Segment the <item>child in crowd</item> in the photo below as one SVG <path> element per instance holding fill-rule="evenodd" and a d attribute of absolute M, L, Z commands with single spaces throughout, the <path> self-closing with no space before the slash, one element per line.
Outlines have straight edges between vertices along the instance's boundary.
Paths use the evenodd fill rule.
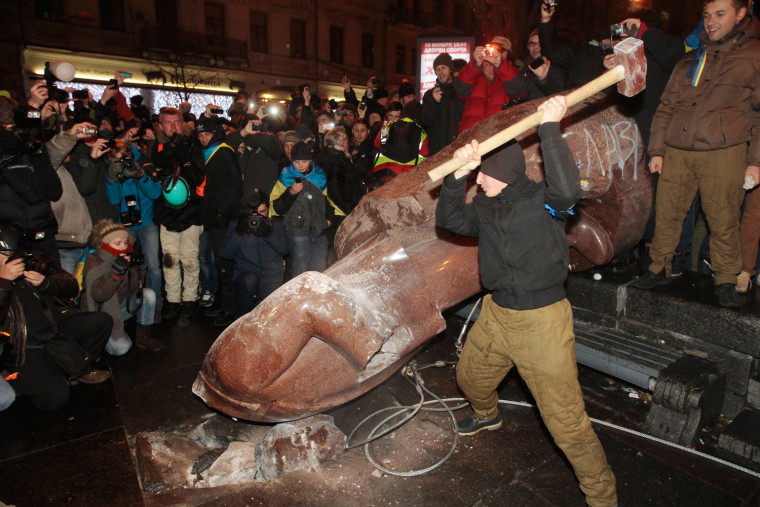
<path fill-rule="evenodd" d="M 86 256 L 83 275 L 84 285 L 84 292 L 80 300 L 80 305 L 84 311 L 102 311 L 108 313 L 113 319 L 113 329 L 105 349 L 110 355 L 119 356 L 125 354 L 132 346 L 132 342 L 124 329 L 124 321 L 137 315 L 137 327 L 135 344 L 150 351 L 159 351 L 163 349 L 161 342 L 151 336 L 151 330 L 153 325 L 156 300 L 155 292 L 150 288 L 143 286 L 145 277 L 144 262 L 131 256 L 134 239 L 124 226 L 105 218 L 94 225 L 92 233 L 92 245 L 96 250 Z"/>

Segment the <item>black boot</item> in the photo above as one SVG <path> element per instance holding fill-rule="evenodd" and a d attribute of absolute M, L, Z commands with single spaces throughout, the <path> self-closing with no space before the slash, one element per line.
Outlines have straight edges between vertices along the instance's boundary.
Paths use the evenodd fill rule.
<path fill-rule="evenodd" d="M 152 352 L 157 352 L 164 349 L 164 345 L 158 340 L 152 337 L 151 331 L 152 329 L 152 325 L 147 325 L 137 324 L 136 329 L 136 337 L 135 344 L 136 346 Z"/>

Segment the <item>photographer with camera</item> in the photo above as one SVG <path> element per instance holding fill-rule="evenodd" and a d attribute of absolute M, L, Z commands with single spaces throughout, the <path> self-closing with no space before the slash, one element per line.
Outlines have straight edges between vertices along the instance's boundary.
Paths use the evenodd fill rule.
<path fill-rule="evenodd" d="M 227 135 L 225 142 L 231 146 L 243 146 L 242 153 L 238 152 L 239 165 L 243 176 L 243 190 L 240 204 L 245 205 L 245 199 L 254 189 L 258 189 L 268 195 L 269 195 L 277 180 L 280 170 L 280 160 L 283 155 L 283 149 L 275 134 L 261 129 L 264 124 L 256 118 L 250 116 L 244 127 Z"/>
<path fill-rule="evenodd" d="M 134 255 L 132 246 L 134 240 L 125 227 L 110 220 L 101 220 L 93 226 L 92 245 L 96 252 L 87 256 L 85 261 L 83 277 L 85 291 L 79 307 L 85 311 L 103 311 L 113 318 L 113 329 L 104 350 L 111 355 L 118 356 L 126 354 L 131 348 L 132 342 L 124 329 L 124 322 L 134 316 L 137 318 L 135 345 L 153 352 L 159 351 L 164 348 L 161 342 L 154 338 L 151 333 L 154 322 L 156 295 L 154 291 L 144 286 L 145 276 L 145 264 L 142 258 Z"/>
<path fill-rule="evenodd" d="M 497 113 L 514 98 L 526 91 L 530 84 L 514 65 L 507 57 L 511 49 L 511 42 L 505 36 L 495 36 L 490 43 L 483 46 L 477 46 L 473 52 L 473 57 L 459 73 L 454 82 L 454 89 L 457 95 L 466 99 L 464 108 L 459 126 L 459 133 L 468 129 L 480 121 Z"/>
<path fill-rule="evenodd" d="M 203 230 L 201 223 L 200 211 L 205 175 L 199 164 L 192 156 L 192 138 L 185 134 L 188 130 L 180 111 L 173 108 L 163 108 L 159 116 L 158 142 L 152 147 L 152 156 L 163 190 L 163 196 L 154 203 L 155 222 L 160 226 L 160 241 L 163 254 L 163 271 L 166 293 L 166 301 L 161 319 L 170 322 L 180 317 L 182 325 L 194 313 L 198 292 L 200 273 L 200 240 Z"/>
<path fill-rule="evenodd" d="M 229 223 L 236 220 L 242 192 L 243 181 L 235 150 L 225 142 L 225 135 L 222 127 L 214 117 L 205 117 L 197 125 L 196 136 L 197 156 L 206 175 L 203 198 L 201 202 L 200 214 L 203 226 L 210 236 L 216 264 L 219 286 L 217 297 L 218 306 L 206 312 L 206 316 L 214 318 L 214 326 L 225 326 L 232 322 L 236 311 L 235 294 L 232 276 L 235 263 L 220 256 L 220 249 L 228 228 Z"/>
<path fill-rule="evenodd" d="M 110 372 L 100 358 L 111 331 L 112 321 L 106 313 L 66 311 L 57 307 L 54 298 L 70 298 L 77 295 L 79 287 L 75 278 L 34 251 L 29 252 L 23 249 L 28 242 L 18 227 L 0 221 L 0 328 L 9 341 L 4 345 L 1 368 L 11 373 L 9 382 L 17 397 L 29 397 L 34 405 L 43 410 L 57 410 L 68 402 L 70 381 L 75 380 L 80 383 L 91 384 L 103 382 L 110 378 Z"/>
<path fill-rule="evenodd" d="M 234 318 L 238 318 L 248 313 L 260 302 L 282 285 L 284 280 L 284 258 L 289 252 L 289 245 L 282 217 L 269 217 L 268 197 L 261 191 L 254 188 L 243 197 L 245 204 L 237 222 L 230 222 L 226 236 L 220 250 L 224 258 L 234 260 L 234 274 L 237 311 Z"/>
<path fill-rule="evenodd" d="M 120 223 L 125 226 L 136 239 L 136 248 L 144 257 L 147 267 L 146 285 L 156 294 L 156 313 L 162 310 L 161 284 L 161 271 L 159 261 L 159 236 L 158 227 L 153 221 L 154 201 L 160 197 L 162 192 L 162 185 L 150 177 L 154 171 L 152 162 L 141 163 L 143 159 L 138 150 L 130 148 L 124 141 L 115 140 L 113 148 L 102 157 L 107 165 L 106 188 L 110 203 L 118 207 Z"/>
<path fill-rule="evenodd" d="M 585 44 L 579 48 L 573 47 L 566 41 L 555 36 L 555 21 L 553 17 L 559 2 L 555 0 L 545 0 L 542 4 L 540 10 L 540 22 L 538 28 L 538 33 L 542 55 L 550 61 L 552 67 L 559 67 L 564 71 L 565 81 L 562 86 L 562 91 L 580 86 L 599 76 L 604 72 L 603 61 L 605 55 L 603 47 L 594 41 L 594 44 Z"/>
<path fill-rule="evenodd" d="M 0 220 L 18 226 L 21 230 L 35 232 L 35 249 L 42 251 L 49 258 L 59 265 L 60 259 L 55 238 L 59 227 L 52 209 L 51 202 L 60 198 L 62 193 L 61 182 L 52 164 L 46 148 L 41 139 L 41 118 L 29 118 L 27 108 L 18 108 L 10 98 L 2 101 L 2 124 L 0 124 Z"/>
<path fill-rule="evenodd" d="M 440 53 L 433 62 L 433 69 L 437 77 L 435 86 L 426 92 L 423 97 L 421 116 L 421 122 L 428 135 L 431 157 L 456 139 L 459 125 L 464 109 L 465 102 L 456 95 L 453 86 L 454 79 L 453 72 L 453 59 L 448 53 Z"/>
<path fill-rule="evenodd" d="M 55 237 L 60 255 L 62 268 L 72 274 L 87 247 L 92 227 L 92 222 L 87 204 L 68 168 L 71 164 L 71 155 L 80 141 L 94 136 L 98 130 L 92 123 L 86 122 L 75 125 L 69 129 L 55 135 L 46 145 L 52 161 L 62 186 L 62 193 L 60 198 L 52 203 L 52 208 L 58 223 L 58 231 Z"/>
<path fill-rule="evenodd" d="M 386 109 L 389 102 L 388 93 L 385 88 L 385 81 L 383 77 L 373 76 L 368 80 L 366 91 L 361 102 L 358 100 L 355 92 L 351 86 L 351 82 L 347 75 L 344 75 L 341 84 L 344 89 L 344 97 L 347 104 L 351 104 L 360 111 L 363 110 L 372 109 L 379 105 Z"/>

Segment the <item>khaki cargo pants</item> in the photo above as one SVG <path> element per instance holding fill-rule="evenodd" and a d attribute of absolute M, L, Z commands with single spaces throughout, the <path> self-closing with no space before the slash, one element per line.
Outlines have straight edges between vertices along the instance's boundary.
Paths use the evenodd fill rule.
<path fill-rule="evenodd" d="M 573 317 L 571 307 L 567 299 L 539 309 L 520 311 L 499 307 L 488 294 L 484 299 L 483 307 L 478 319 L 469 333 L 457 369 L 457 380 L 478 418 L 492 418 L 498 412 L 498 398 L 496 389 L 512 367 L 516 366 L 519 373 L 532 393 L 544 422 L 555 442 L 565 454 L 572 466 L 588 504 L 594 507 L 611 507 L 617 503 L 615 478 L 607 462 L 604 451 L 586 413 L 580 386 L 577 379 L 577 368 L 574 347 Z"/>
<path fill-rule="evenodd" d="M 746 167 L 747 143 L 731 147 L 709 151 L 689 151 L 668 147 L 664 158 L 662 172 L 659 179 L 656 198 L 655 232 L 650 251 L 652 262 L 648 270 L 658 274 L 664 267 L 669 276 L 673 256 L 680 240 L 684 221 L 695 195 L 699 190 L 702 208 L 705 213 L 710 232 L 709 244 L 712 269 L 715 273 L 715 286 L 726 283 L 734 284 L 742 266 L 742 249 L 740 227 L 740 208 L 746 192 L 742 188 Z"/>

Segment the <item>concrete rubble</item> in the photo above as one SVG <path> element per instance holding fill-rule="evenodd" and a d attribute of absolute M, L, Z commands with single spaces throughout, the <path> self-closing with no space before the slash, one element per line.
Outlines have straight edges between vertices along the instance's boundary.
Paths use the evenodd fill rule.
<path fill-rule="evenodd" d="M 153 495 L 175 490 L 238 485 L 271 479 L 299 470 L 311 471 L 326 461 L 338 458 L 345 451 L 346 435 L 335 426 L 331 416 L 321 415 L 275 426 L 239 424 L 217 415 L 212 415 L 192 427 L 177 428 L 168 432 L 139 433 L 136 437 L 135 445 L 142 475 L 143 489 Z"/>

